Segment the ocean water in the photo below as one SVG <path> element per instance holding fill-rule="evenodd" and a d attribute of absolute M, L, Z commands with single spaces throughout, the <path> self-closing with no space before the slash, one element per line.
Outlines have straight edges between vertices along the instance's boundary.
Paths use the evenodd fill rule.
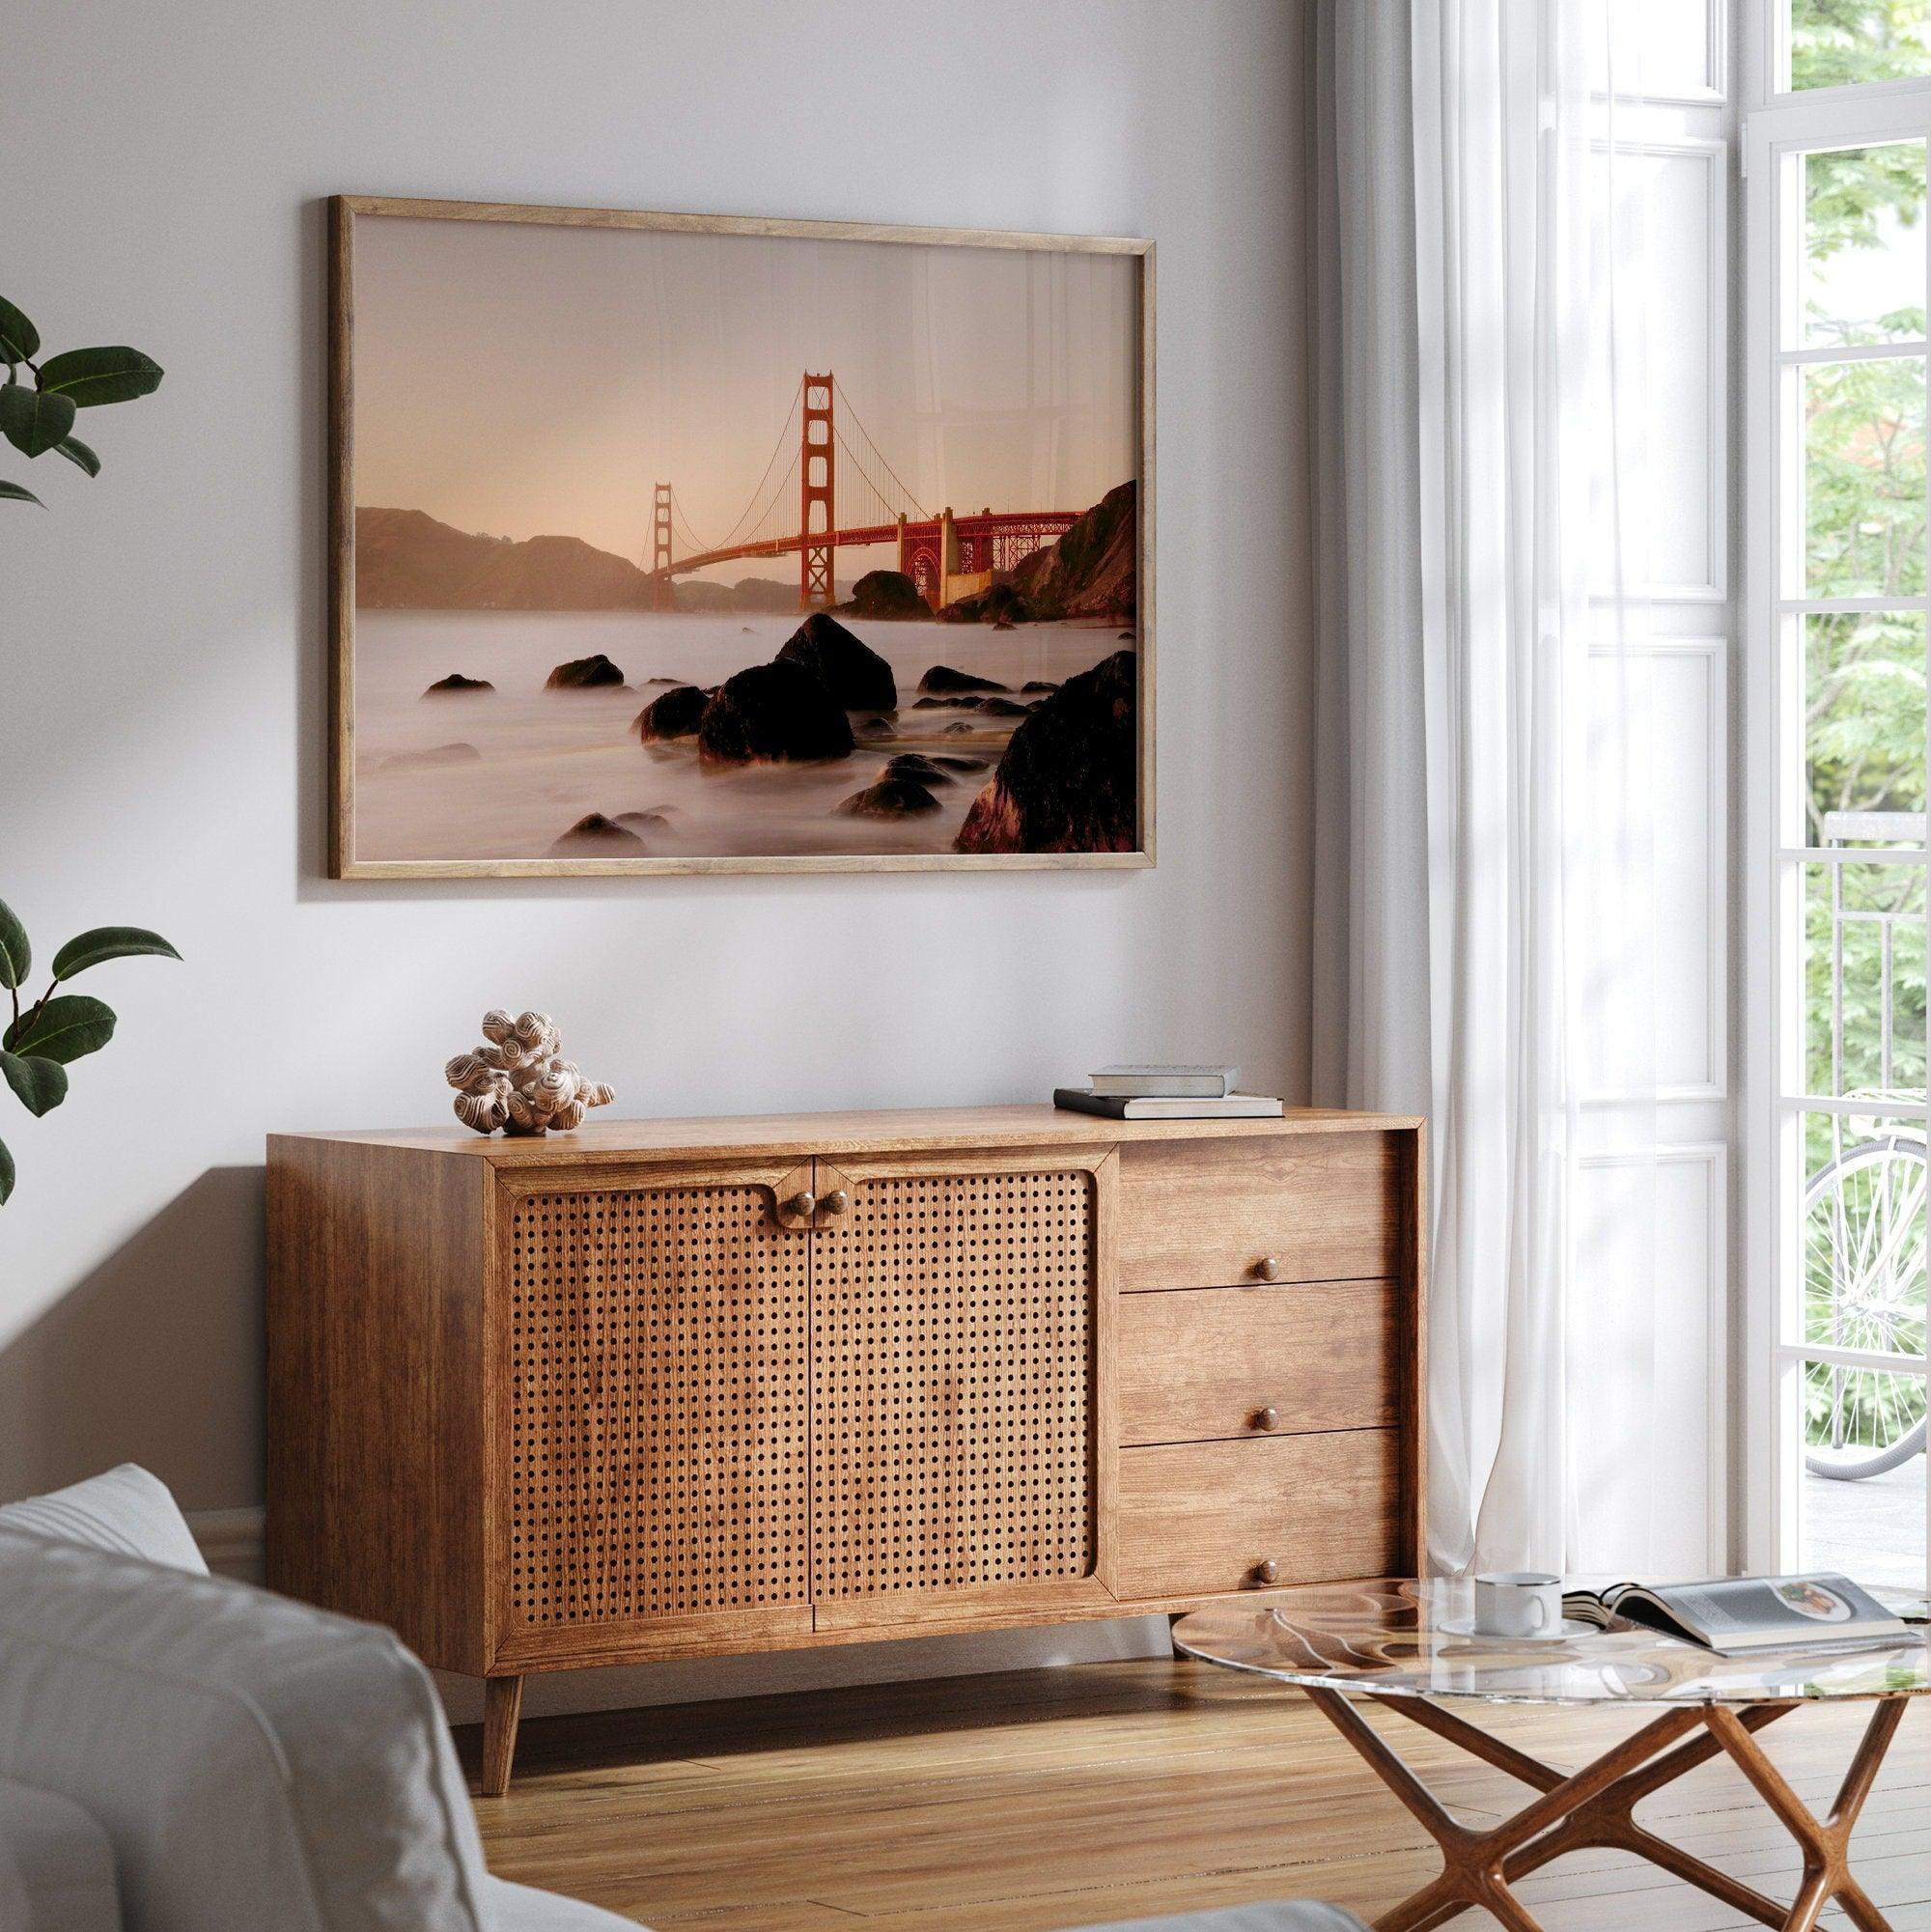
<path fill-rule="evenodd" d="M 772 657 L 799 623 L 797 614 L 440 612 L 359 610 L 356 627 L 356 854 L 362 860 L 539 858 L 585 814 L 661 813 L 666 826 L 643 832 L 651 856 L 945 853 L 1019 720 L 980 717 L 969 709 L 911 710 L 919 677 L 938 662 L 1019 688 L 1030 679 L 1062 682 L 1118 650 L 1117 626 L 985 626 L 842 621 L 891 664 L 902 699 L 894 739 L 826 764 L 702 769 L 692 740 L 645 747 L 633 727 L 638 712 L 671 681 L 708 686 Z M 845 816 L 837 805 L 875 780 L 888 757 L 901 750 L 985 759 L 986 770 L 933 788 L 942 810 L 900 821 Z M 543 685 L 555 664 L 602 652 L 624 671 L 629 689 L 547 692 Z M 494 684 L 494 693 L 424 696 L 425 688 L 453 672 Z M 454 745 L 476 752 L 432 763 L 426 756 Z"/>

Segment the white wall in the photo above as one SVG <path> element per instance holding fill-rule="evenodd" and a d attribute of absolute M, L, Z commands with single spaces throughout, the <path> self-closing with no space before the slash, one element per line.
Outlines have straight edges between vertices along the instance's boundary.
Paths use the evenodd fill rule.
<path fill-rule="evenodd" d="M 447 1111 L 438 1069 L 490 1004 L 544 1006 L 633 1114 L 962 1103 L 1032 1096 L 1107 1057 L 1230 1057 L 1293 1095 L 1304 1085 L 1311 651 L 1305 585 L 1299 5 L 1264 0 L 971 0 L 958 6 L 658 0 L 13 0 L 0 76 L 9 214 L 4 288 L 55 345 L 131 341 L 166 366 L 161 392 L 85 425 L 106 466 L 94 484 L 50 457 L 32 466 L 50 512 L 8 506 L 0 527 L 0 888 L 48 955 L 73 929 L 113 920 L 159 927 L 187 963 L 113 965 L 90 984 L 122 1013 L 122 1038 L 79 1068 L 68 1106 L 37 1123 L 0 1097 L 20 1188 L 0 1218 L 0 1497 L 64 1481 L 124 1456 L 154 1467 L 193 1509 L 246 1509 L 260 1498 L 263 1134 L 426 1122 Z M 336 190 L 1148 235 L 1160 243 L 1160 866 L 1150 874 L 339 884 L 321 878 L 324 741 L 322 198 Z"/>

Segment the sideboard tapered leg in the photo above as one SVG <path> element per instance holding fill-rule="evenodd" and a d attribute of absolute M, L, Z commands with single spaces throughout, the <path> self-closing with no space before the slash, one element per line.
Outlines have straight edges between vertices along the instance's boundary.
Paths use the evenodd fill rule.
<path fill-rule="evenodd" d="M 481 1787 L 484 1796 L 497 1797 L 505 1794 L 510 1778 L 519 1719 L 523 1681 L 522 1675 L 492 1677 L 486 1680 L 482 1782 Z"/>

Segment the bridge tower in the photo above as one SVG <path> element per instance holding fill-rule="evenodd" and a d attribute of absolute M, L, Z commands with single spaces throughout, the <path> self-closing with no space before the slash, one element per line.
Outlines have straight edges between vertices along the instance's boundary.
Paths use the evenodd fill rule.
<path fill-rule="evenodd" d="M 672 559 L 672 485 L 666 481 L 654 484 L 651 574 L 653 578 L 655 606 L 659 609 L 674 608 L 674 592 L 668 572 Z"/>
<path fill-rule="evenodd" d="M 800 464 L 800 609 L 829 606 L 835 600 L 834 574 L 835 545 L 833 406 L 833 375 L 803 375 Z"/>

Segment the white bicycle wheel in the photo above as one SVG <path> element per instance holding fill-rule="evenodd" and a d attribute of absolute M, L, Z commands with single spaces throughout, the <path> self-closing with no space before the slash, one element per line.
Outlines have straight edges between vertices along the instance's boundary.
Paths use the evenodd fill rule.
<path fill-rule="evenodd" d="M 1894 1133 L 1848 1149 L 1811 1176 L 1805 1197 L 1804 1339 L 1809 1343 L 1922 1360 L 1925 1344 L 1927 1155 L 1922 1138 Z M 1923 1451 L 1926 1443 L 1925 1385 L 1921 1379 L 1877 1370 L 1814 1364 L 1806 1376 L 1806 1468 L 1816 1475 L 1854 1481 L 1884 1473 Z"/>

